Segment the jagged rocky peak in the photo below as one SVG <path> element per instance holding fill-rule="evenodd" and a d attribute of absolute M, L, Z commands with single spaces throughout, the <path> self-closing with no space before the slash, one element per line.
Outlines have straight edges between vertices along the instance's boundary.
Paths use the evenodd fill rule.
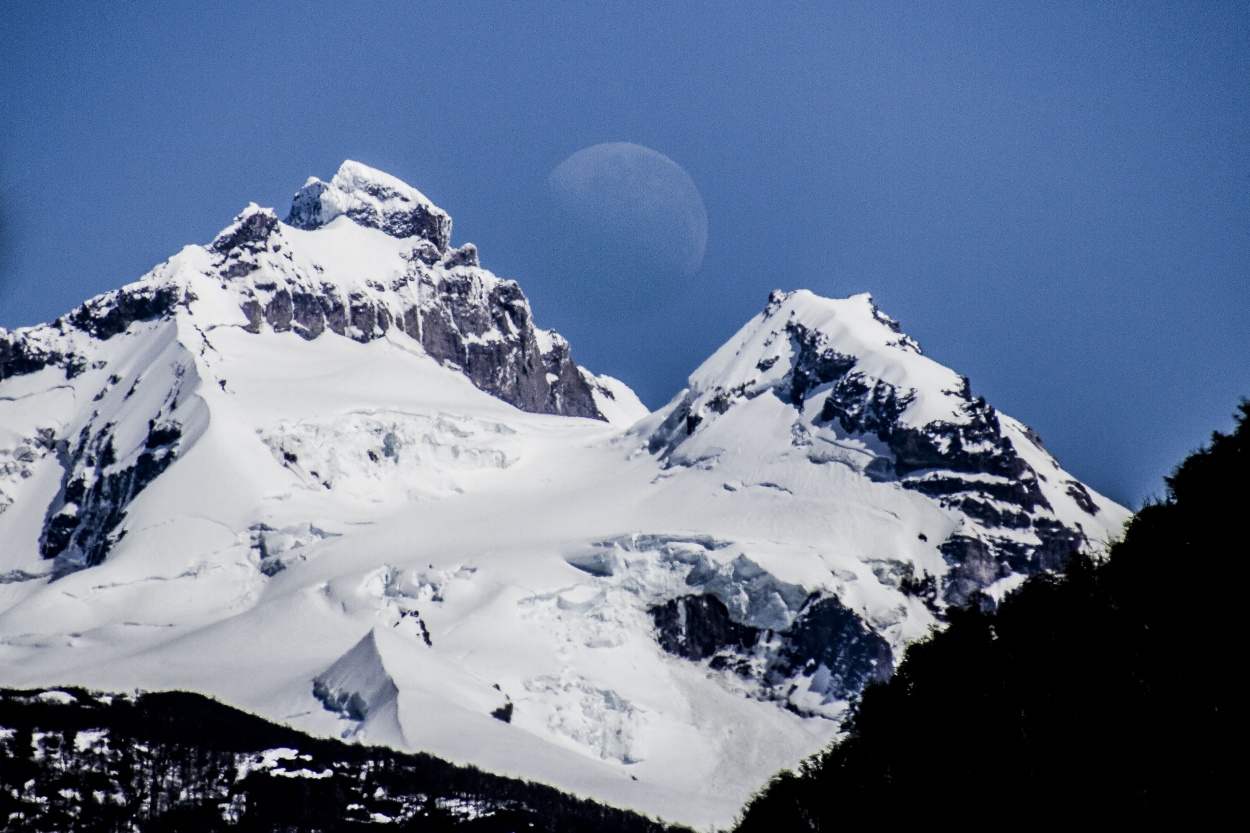
<path fill-rule="evenodd" d="M 210 246 L 218 273 L 239 292 L 248 331 L 291 331 L 308 340 L 329 331 L 365 343 L 396 329 L 419 341 L 431 358 L 462 371 L 478 387 L 526 411 L 604 419 L 596 401 L 604 398 L 573 363 L 566 340 L 535 329 L 529 301 L 515 282 L 501 279 L 481 267 L 477 249 L 471 242 L 454 249 L 449 246 L 451 219 L 418 191 L 389 175 L 347 160 L 329 184 L 314 178 L 297 194 L 285 226 L 271 210 L 251 205 Z M 396 240 L 388 244 L 357 234 L 330 253 L 291 232 L 291 227 L 316 232 L 343 215 L 362 228 L 380 230 Z M 343 247 L 367 247 L 371 255 L 355 257 Z M 384 264 L 368 274 L 367 261 Z"/>
<path fill-rule="evenodd" d="M 124 333 L 135 322 L 169 318 L 181 307 L 195 320 L 199 310 L 235 307 L 242 312 L 241 326 L 250 333 L 291 332 L 309 341 L 330 333 L 365 343 L 399 331 L 419 342 L 431 358 L 466 375 L 480 389 L 525 411 L 631 422 L 646 410 L 628 390 L 614 380 L 601 381 L 576 366 L 564 338 L 535 328 L 530 304 L 518 285 L 481 268 L 476 245 L 450 246 L 451 218 L 416 189 L 387 174 L 347 160 L 328 184 L 313 177 L 297 194 L 285 224 L 271 208 L 250 204 L 207 246 L 191 246 L 137 282 L 92 299 L 54 323 L 12 332 L 0 328 L 0 379 L 32 373 L 51 365 L 61 366 L 71 378 L 91 362 L 92 343 Z M 334 223 L 341 215 L 352 222 Z"/>
<path fill-rule="evenodd" d="M 220 255 L 225 255 L 240 250 L 254 253 L 267 246 L 270 236 L 278 229 L 279 221 L 273 209 L 260 207 L 255 203 L 250 203 L 227 228 L 220 232 L 210 245 L 210 250 Z"/>
<path fill-rule="evenodd" d="M 328 184 L 314 176 L 296 193 L 286 224 L 306 230 L 320 228 L 340 216 L 346 216 L 360 225 L 380 230 L 396 238 L 418 237 L 431 243 L 440 254 L 447 251 L 450 242 L 452 222 L 448 214 L 436 206 L 418 190 L 390 175 L 351 160 L 346 160 Z"/>
<path fill-rule="evenodd" d="M 648 448 L 671 465 L 689 466 L 724 456 L 724 449 L 743 446 L 732 437 L 744 429 L 737 416 L 743 405 L 767 394 L 790 410 L 788 436 L 758 442 L 783 442 L 816 466 L 834 462 L 855 468 L 867 479 L 924 494 L 962 517 L 956 531 L 937 545 L 950 568 L 942 580 L 941 595 L 947 603 L 964 604 L 1007 579 L 1061 566 L 1070 553 L 1091 544 L 1086 529 L 1103 529 L 1099 513 L 1115 504 L 1095 496 L 1060 468 L 1031 429 L 999 413 L 982 398 L 972 396 L 968 379 L 924 356 L 919 346 L 865 294 L 838 300 L 822 298 L 805 291 L 772 293 L 765 308 L 688 378 L 688 390 L 639 429 L 649 431 Z"/>
<path fill-rule="evenodd" d="M 889 425 L 922 426 L 937 422 L 965 424 L 976 419 L 967 379 L 923 356 L 916 342 L 901 332 L 898 323 L 877 308 L 867 293 L 844 299 L 826 299 L 804 290 L 792 292 L 773 291 L 766 307 L 689 376 L 688 389 L 657 438 L 669 445 L 695 433 L 699 426 L 728 412 L 735 404 L 769 392 L 816 421 L 846 420 L 848 430 L 871 431 Z"/>

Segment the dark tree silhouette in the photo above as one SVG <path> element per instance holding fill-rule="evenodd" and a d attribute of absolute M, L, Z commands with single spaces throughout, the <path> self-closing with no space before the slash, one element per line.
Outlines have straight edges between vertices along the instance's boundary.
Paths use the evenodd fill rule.
<path fill-rule="evenodd" d="M 215 831 L 308 833 L 367 830 L 496 833 L 511 831 L 619 831 L 623 833 L 660 833 L 672 829 L 639 815 L 568 796 L 551 787 L 491 775 L 471 767 L 458 767 L 429 756 L 310 737 L 194 694 L 175 692 L 146 694 L 135 697 L 107 696 L 73 688 L 49 692 L 0 690 L 0 831 L 80 831 L 84 833 L 191 833 Z M 262 767 L 260 753 L 276 749 L 291 750 L 284 761 Z"/>
<path fill-rule="evenodd" d="M 828 830 L 858 823 L 925 824 L 948 820 L 1034 825 L 1103 819 L 1155 827 L 1180 820 L 1192 828 L 1235 810 L 1239 802 L 1232 766 L 1242 739 L 1234 681 L 1243 651 L 1238 613 L 1244 602 L 1242 567 L 1249 550 L 1244 515 L 1250 508 L 1250 403 L 1242 401 L 1233 433 L 1215 433 L 1209 447 L 1194 453 L 1167 480 L 1168 498 L 1142 508 L 1103 564 L 1074 555 L 1063 573 L 1036 575 L 992 613 L 976 605 L 948 611 L 949 629 L 911 647 L 893 679 L 868 688 L 855 708 L 845 739 L 793 772 L 780 775 L 748 805 L 737 827 L 740 833 L 769 830 Z"/>

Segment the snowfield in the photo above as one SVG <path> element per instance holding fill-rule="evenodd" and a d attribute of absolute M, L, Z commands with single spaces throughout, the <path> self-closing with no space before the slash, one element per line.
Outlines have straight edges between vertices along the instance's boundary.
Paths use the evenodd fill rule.
<path fill-rule="evenodd" d="M 194 690 L 315 733 L 414 750 L 530 779 L 697 827 L 726 824 L 768 776 L 826 745 L 856 687 L 889 671 L 905 645 L 939 626 L 946 602 L 1001 595 L 1075 546 L 1095 550 L 1119 532 L 1128 512 L 1067 476 L 1026 427 L 972 398 L 965 379 L 930 360 L 865 296 L 830 301 L 804 292 L 774 294 L 766 308 L 691 375 L 688 388 L 650 415 L 624 384 L 575 367 L 560 336 L 534 329 L 520 290 L 476 265 L 476 250 L 449 248 L 450 219 L 412 188 L 352 162 L 330 184 L 310 179 L 286 223 L 252 205 L 211 246 L 190 246 L 141 280 L 50 324 L 0 335 L 0 685 Z"/>

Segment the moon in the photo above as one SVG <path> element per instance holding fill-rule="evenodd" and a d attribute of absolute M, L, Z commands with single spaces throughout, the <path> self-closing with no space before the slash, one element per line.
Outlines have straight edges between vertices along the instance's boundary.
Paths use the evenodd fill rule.
<path fill-rule="evenodd" d="M 554 201 L 580 242 L 583 255 L 592 260 L 614 261 L 623 280 L 646 272 L 649 282 L 673 275 L 688 278 L 698 272 L 707 246 L 708 222 L 703 200 L 693 180 L 679 164 L 653 149 L 628 142 L 613 142 L 590 146 L 571 155 L 551 172 L 547 183 Z"/>

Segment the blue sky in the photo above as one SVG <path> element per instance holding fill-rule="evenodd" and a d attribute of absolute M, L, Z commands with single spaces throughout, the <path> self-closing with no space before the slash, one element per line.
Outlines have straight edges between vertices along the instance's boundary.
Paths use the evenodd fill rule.
<path fill-rule="evenodd" d="M 1228 428 L 1237 398 L 1250 394 L 1250 2 L 1072 2 L 1068 3 L 263 3 L 6 3 L 0 19 L 0 205 L 4 210 L 0 327 L 50 320 L 94 294 L 131 281 L 187 243 L 205 243 L 250 200 L 284 210 L 309 174 L 328 178 L 344 158 L 357 159 L 410 181 L 453 215 L 455 242 L 476 242 L 485 266 L 522 284 L 540 322 L 568 335 L 579 363 L 625 378 L 654 408 L 676 392 L 694 367 L 762 306 L 771 288 L 806 288 L 835 297 L 868 290 L 934 358 L 971 377 L 974 392 L 1037 429 L 1060 462 L 1096 488 L 1132 506 L 1161 489 L 1161 477 L 1215 428 Z M 648 304 L 605 310 L 586 286 L 572 287 L 552 264 L 579 244 L 541 216 L 549 171 L 578 149 L 613 140 L 647 145 L 680 163 L 702 192 L 709 224 L 707 254 L 698 275 Z"/>

